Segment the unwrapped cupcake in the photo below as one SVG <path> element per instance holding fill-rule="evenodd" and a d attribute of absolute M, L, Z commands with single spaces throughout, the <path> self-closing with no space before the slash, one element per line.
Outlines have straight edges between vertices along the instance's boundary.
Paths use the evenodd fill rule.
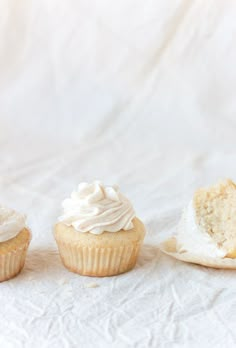
<path fill-rule="evenodd" d="M 72 192 L 71 197 L 63 202 L 63 207 L 64 211 L 55 227 L 54 233 L 55 237 L 63 264 L 71 271 L 84 275 L 91 276 L 110 276 L 119 274 L 130 270 L 135 266 L 138 254 L 145 235 L 145 229 L 143 224 L 136 216 L 133 208 L 130 202 L 119 190 L 117 186 L 105 186 L 100 182 L 96 181 L 90 184 L 86 183 L 79 184 L 77 191 Z"/>
<path fill-rule="evenodd" d="M 0 281 L 4 281 L 14 277 L 21 271 L 24 265 L 27 251 L 31 238 L 31 234 L 29 230 L 26 226 L 26 217 L 23 215 L 3 206 L 0 206 Z"/>
<path fill-rule="evenodd" d="M 172 238 L 162 243 L 160 247 L 162 251 L 180 260 L 201 264 L 207 266 L 218 268 L 236 268 L 236 185 L 232 180 L 227 179 L 207 188 L 199 188 L 194 194 L 192 199 L 184 211 L 178 229 L 177 234 Z"/>
<path fill-rule="evenodd" d="M 212 187 L 199 189 L 196 191 L 193 198 L 185 210 L 180 223 L 177 238 L 178 242 L 177 247 L 180 252 L 191 251 L 197 254 L 210 257 L 225 257 L 236 258 L 236 185 L 230 179 L 222 181 Z"/>

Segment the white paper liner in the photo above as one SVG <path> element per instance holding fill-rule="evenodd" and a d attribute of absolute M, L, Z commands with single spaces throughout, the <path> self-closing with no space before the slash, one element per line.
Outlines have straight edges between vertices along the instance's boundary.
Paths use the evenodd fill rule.
<path fill-rule="evenodd" d="M 198 255 L 196 255 L 190 252 L 178 252 L 176 247 L 177 241 L 175 237 L 171 237 L 165 241 L 160 244 L 159 247 L 162 252 L 174 258 L 185 262 L 192 263 L 209 267 L 221 269 L 236 269 L 236 259 L 228 258 L 218 258 L 202 257 Z"/>

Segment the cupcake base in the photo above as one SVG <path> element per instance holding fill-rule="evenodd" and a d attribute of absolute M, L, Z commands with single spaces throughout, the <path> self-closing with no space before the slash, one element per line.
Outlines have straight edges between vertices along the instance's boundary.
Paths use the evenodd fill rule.
<path fill-rule="evenodd" d="M 134 228 L 128 231 L 121 230 L 121 231 L 113 233 L 109 232 L 105 232 L 100 235 L 96 235 L 89 233 L 82 233 L 75 231 L 73 227 L 69 227 L 61 223 L 57 224 L 55 228 L 55 236 L 58 246 L 62 262 L 66 268 L 73 272 L 77 273 L 81 275 L 101 277 L 117 275 L 129 271 L 135 266 L 140 248 L 144 239 L 145 231 L 144 225 L 142 223 L 138 218 L 133 219 Z"/>
<path fill-rule="evenodd" d="M 59 246 L 60 254 L 62 262 L 66 268 L 73 272 L 81 275 L 101 277 L 115 275 L 119 274 L 124 273 L 130 270 L 135 266 L 139 250 L 139 246 L 130 247 L 110 248 L 86 248 L 73 246 L 65 244 L 61 244 L 57 246 Z"/>
<path fill-rule="evenodd" d="M 25 228 L 15 237 L 5 242 L 0 242 L 0 282 L 8 280 L 14 277 L 19 274 L 24 266 L 27 251 L 31 238 L 31 234 L 29 230 Z"/>

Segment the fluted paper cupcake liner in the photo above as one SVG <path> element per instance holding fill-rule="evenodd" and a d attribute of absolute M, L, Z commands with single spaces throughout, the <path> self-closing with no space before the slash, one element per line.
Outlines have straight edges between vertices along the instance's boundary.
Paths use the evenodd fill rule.
<path fill-rule="evenodd" d="M 98 247 L 85 247 L 75 244 L 70 244 L 57 240 L 57 242 L 61 258 L 63 263 L 69 270 L 82 275 L 93 276 L 110 276 L 115 275 L 126 272 L 130 270 L 135 266 L 141 243 L 133 243 L 126 246 L 108 247 L 104 248 Z"/>
<path fill-rule="evenodd" d="M 177 240 L 175 237 L 171 237 L 163 242 L 159 245 L 161 251 L 170 256 L 174 258 L 184 262 L 196 264 L 208 267 L 219 269 L 236 269 L 236 259 L 227 257 L 223 258 L 215 257 L 210 257 L 202 256 L 198 254 L 197 255 L 193 253 L 188 251 L 184 252 L 179 252 L 177 246 Z"/>
<path fill-rule="evenodd" d="M 7 280 L 16 276 L 21 271 L 24 266 L 27 251 L 29 243 L 29 240 L 28 242 L 14 250 L 3 254 L 0 254 L 0 282 Z"/>

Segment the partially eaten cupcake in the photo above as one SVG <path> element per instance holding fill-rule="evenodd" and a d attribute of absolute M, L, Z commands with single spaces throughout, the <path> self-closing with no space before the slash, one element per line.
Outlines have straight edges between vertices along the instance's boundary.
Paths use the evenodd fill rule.
<path fill-rule="evenodd" d="M 236 258 L 236 184 L 232 181 L 228 179 L 220 182 L 216 185 L 209 188 L 200 189 L 196 191 L 192 200 L 184 211 L 178 230 L 177 237 L 176 235 L 177 244 L 176 248 L 178 253 L 182 253 L 187 252 L 204 257 L 215 258 Z"/>
<path fill-rule="evenodd" d="M 105 186 L 100 182 L 96 181 L 90 184 L 88 183 L 82 183 L 78 186 L 78 190 L 73 192 L 70 197 L 63 202 L 63 213 L 55 227 L 55 237 L 63 264 L 71 271 L 84 275 L 93 276 L 109 276 L 119 274 L 130 270 L 135 266 L 138 254 L 144 238 L 145 230 L 143 223 L 135 216 L 134 210 L 130 202 L 119 190 L 117 186 Z"/>

